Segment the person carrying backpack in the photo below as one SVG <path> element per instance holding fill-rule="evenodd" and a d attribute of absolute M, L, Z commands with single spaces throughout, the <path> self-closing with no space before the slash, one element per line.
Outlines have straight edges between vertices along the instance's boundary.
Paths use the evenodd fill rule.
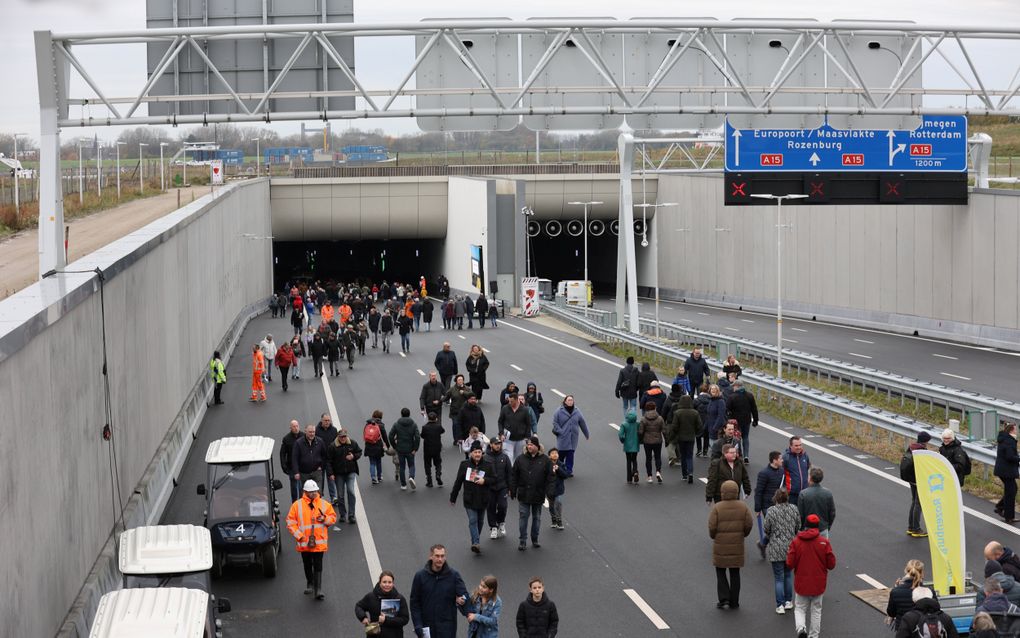
<path fill-rule="evenodd" d="M 900 478 L 910 484 L 911 494 L 911 503 L 908 515 L 908 521 L 907 534 L 915 538 L 926 538 L 928 534 L 921 529 L 921 508 L 919 500 L 912 455 L 912 450 L 927 450 L 927 444 L 931 439 L 930 433 L 923 431 L 917 435 L 917 442 L 909 444 L 900 461 Z"/>
<path fill-rule="evenodd" d="M 368 458 L 370 463 L 370 474 L 372 486 L 382 482 L 383 476 L 381 465 L 381 460 L 390 444 L 382 418 L 383 414 L 380 410 L 375 410 L 366 422 L 363 432 L 364 450 L 364 456 Z"/>
<path fill-rule="evenodd" d="M 958 638 L 958 633 L 951 617 L 941 610 L 939 602 L 935 600 L 932 591 L 926 587 L 916 587 L 911 594 L 915 607 L 904 615 L 895 634 L 896 638 Z"/>
<path fill-rule="evenodd" d="M 639 371 L 634 365 L 634 360 L 633 356 L 628 356 L 626 360 L 626 365 L 619 372 L 615 388 L 615 396 L 622 400 L 622 404 L 624 419 L 629 411 L 637 411 L 638 386 L 638 379 Z"/>
<path fill-rule="evenodd" d="M 970 458 L 962 446 L 961 442 L 956 438 L 956 434 L 953 430 L 946 428 L 941 435 L 942 444 L 938 450 L 940 454 L 948 460 L 953 467 L 957 474 L 960 485 L 964 484 L 965 477 L 970 474 L 972 470 Z"/>

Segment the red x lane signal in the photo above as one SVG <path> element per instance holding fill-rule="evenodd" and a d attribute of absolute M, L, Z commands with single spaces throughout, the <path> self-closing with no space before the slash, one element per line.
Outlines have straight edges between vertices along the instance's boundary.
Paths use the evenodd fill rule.
<path fill-rule="evenodd" d="M 745 192 L 746 182 L 734 182 L 730 184 L 732 189 L 731 196 L 734 197 L 746 197 L 747 195 Z"/>

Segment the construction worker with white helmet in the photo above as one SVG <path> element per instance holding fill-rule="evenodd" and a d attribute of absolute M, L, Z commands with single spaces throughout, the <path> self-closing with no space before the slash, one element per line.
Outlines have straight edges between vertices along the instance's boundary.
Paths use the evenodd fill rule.
<path fill-rule="evenodd" d="M 304 593 L 308 595 L 314 593 L 316 600 L 323 600 L 325 596 L 322 587 L 323 554 L 328 550 L 328 528 L 338 520 L 332 505 L 320 497 L 320 489 L 316 481 L 309 479 L 303 484 L 303 497 L 292 504 L 286 520 L 288 529 L 297 542 L 297 551 L 301 553 L 306 579 L 306 586 Z"/>

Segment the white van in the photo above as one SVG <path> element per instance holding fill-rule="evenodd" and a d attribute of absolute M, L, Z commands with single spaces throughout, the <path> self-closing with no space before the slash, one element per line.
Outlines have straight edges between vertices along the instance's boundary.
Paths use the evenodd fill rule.
<path fill-rule="evenodd" d="M 586 282 L 581 280 L 566 280 L 558 282 L 557 294 L 563 298 L 567 305 L 592 306 L 592 297 L 593 293 L 590 281 Z"/>
<path fill-rule="evenodd" d="M 166 638 L 214 638 L 215 634 L 211 628 L 208 620 L 209 608 L 209 595 L 198 589 L 166 587 L 160 588 L 125 589 L 105 594 L 101 599 L 89 634 L 90 638 L 135 638 L 143 636 Z"/>

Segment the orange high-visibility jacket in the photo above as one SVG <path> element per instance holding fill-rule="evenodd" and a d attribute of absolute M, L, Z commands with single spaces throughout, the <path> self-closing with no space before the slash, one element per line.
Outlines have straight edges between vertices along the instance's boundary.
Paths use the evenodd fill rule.
<path fill-rule="evenodd" d="M 262 375 L 265 371 L 265 364 L 264 357 L 260 349 L 259 351 L 253 352 L 253 374 Z"/>
<path fill-rule="evenodd" d="M 340 316 L 340 325 L 345 326 L 349 321 L 353 311 L 350 305 L 345 303 L 340 306 L 339 310 Z"/>
<path fill-rule="evenodd" d="M 321 312 L 322 320 L 327 323 L 332 322 L 334 315 L 334 309 L 331 304 L 327 304 L 322 307 Z"/>
<path fill-rule="evenodd" d="M 326 552 L 328 548 L 328 528 L 336 522 L 337 516 L 331 504 L 323 499 L 317 494 L 314 500 L 310 499 L 306 492 L 301 498 L 293 503 L 290 509 L 286 520 L 288 529 L 297 541 L 297 552 Z M 324 522 L 317 522 L 319 516 L 324 516 Z"/>

